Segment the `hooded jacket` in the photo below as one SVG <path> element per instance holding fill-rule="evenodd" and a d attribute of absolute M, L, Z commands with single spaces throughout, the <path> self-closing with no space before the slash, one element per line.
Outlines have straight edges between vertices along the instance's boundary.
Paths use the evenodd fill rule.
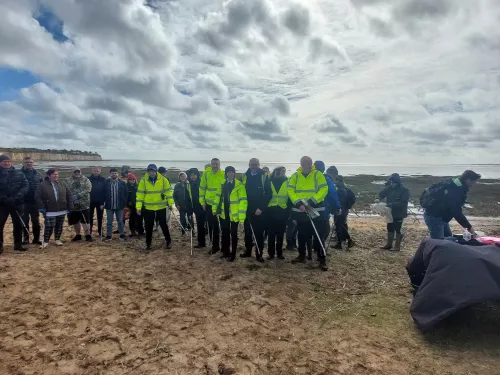
<path fill-rule="evenodd" d="M 405 219 L 408 215 L 408 206 L 410 195 L 409 189 L 404 186 L 400 177 L 399 174 L 393 174 L 388 180 L 385 187 L 379 194 L 379 199 L 386 199 L 387 204 L 391 209 L 392 215 L 395 220 Z M 395 183 L 396 185 L 394 188 L 390 183 Z"/>
<path fill-rule="evenodd" d="M 22 206 L 25 196 L 29 189 L 29 185 L 27 180 L 24 174 L 19 170 L 17 170 L 13 167 L 8 169 L 0 167 L 0 204 L 3 204 L 6 200 L 10 198 L 14 199 L 16 206 Z"/>
<path fill-rule="evenodd" d="M 325 200 L 325 216 L 329 217 L 329 214 L 336 211 L 341 208 L 341 205 L 335 184 L 332 179 L 329 175 L 324 175 L 328 186 L 328 192 L 327 196 Z"/>
<path fill-rule="evenodd" d="M 180 182 L 180 176 L 182 172 L 179 175 L 179 180 L 176 184 L 174 188 L 173 196 L 175 205 L 179 207 L 179 210 L 184 211 L 192 211 L 192 207 L 191 200 L 188 189 L 189 182 L 188 184 L 187 178 L 184 182 Z"/>
<path fill-rule="evenodd" d="M 262 169 L 258 169 L 254 176 L 249 168 L 243 176 L 242 181 L 246 189 L 248 204 L 248 215 L 254 215 L 257 209 L 259 209 L 264 212 L 272 198 L 272 192 L 270 179 Z"/>
<path fill-rule="evenodd" d="M 100 206 L 103 204 L 106 198 L 105 194 L 106 190 L 105 187 L 106 178 L 100 175 L 98 176 L 90 175 L 88 178 L 91 184 L 90 202 Z"/>
<path fill-rule="evenodd" d="M 24 202 L 28 204 L 35 204 L 35 193 L 40 183 L 43 182 L 43 177 L 39 172 L 34 169 L 29 169 L 22 167 L 21 170 L 28 182 L 28 190 L 24 198 Z"/>
<path fill-rule="evenodd" d="M 69 188 L 73 197 L 76 198 L 73 202 L 74 206 L 74 210 L 84 210 L 90 208 L 90 195 L 92 187 L 91 183 L 88 178 L 82 175 L 80 178 L 75 178 L 74 176 L 70 176 L 66 181 Z"/>
<path fill-rule="evenodd" d="M 58 197 L 56 198 L 53 185 L 49 180 L 45 180 L 39 185 L 35 194 L 35 200 L 38 209 L 45 209 L 47 213 L 66 211 L 74 209 L 71 192 L 65 181 L 61 180 L 57 183 L 58 189 Z"/>
<path fill-rule="evenodd" d="M 201 212 L 202 208 L 200 204 L 200 181 L 201 175 L 197 168 L 192 168 L 186 171 L 188 178 L 188 183 L 187 187 L 188 193 L 192 204 L 193 212 Z M 195 181 L 191 181 L 190 177 L 191 173 L 197 175 L 197 179 Z"/>

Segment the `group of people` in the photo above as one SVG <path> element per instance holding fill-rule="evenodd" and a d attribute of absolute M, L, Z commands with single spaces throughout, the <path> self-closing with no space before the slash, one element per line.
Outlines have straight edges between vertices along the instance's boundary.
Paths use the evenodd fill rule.
<path fill-rule="evenodd" d="M 267 241 L 268 259 L 283 259 L 284 239 L 287 249 L 298 249 L 298 256 L 291 263 L 304 263 L 312 258 L 312 249 L 316 252 L 320 268 L 327 271 L 326 244 L 330 231 L 330 217 L 333 216 L 336 238 L 335 249 L 355 246 L 348 229 L 348 215 L 356 200 L 355 194 L 347 187 L 335 166 L 326 167 L 322 161 L 314 161 L 308 156 L 301 157 L 299 169 L 288 178 L 284 167 L 275 168 L 271 173 L 262 168 L 258 159 L 252 158 L 247 171 L 237 180 L 235 167 L 229 166 L 222 170 L 219 159 L 214 158 L 201 174 L 195 167 L 181 173 L 173 190 L 165 169 L 152 164 L 148 165 L 146 174 L 139 181 L 128 166 L 124 166 L 120 172 L 115 168 L 110 169 L 108 178 L 102 177 L 100 168 L 94 168 L 90 177 L 83 176 L 79 168 L 74 169 L 71 176 L 64 181 L 60 180 L 57 169 L 49 169 L 44 177 L 34 169 L 34 161 L 29 157 L 24 158 L 22 170 L 15 170 L 8 155 L 0 155 L 0 254 L 3 249 L 3 229 L 8 216 L 12 218 L 15 250 L 25 251 L 30 237 L 29 224 L 31 219 L 32 243 L 47 247 L 53 233 L 56 246 L 62 246 L 61 236 L 65 219 L 74 227 L 75 235 L 72 241 L 93 241 L 94 212 L 97 212 L 97 232 L 105 242 L 113 239 L 113 219 L 118 223 L 119 240 L 125 240 L 125 210 L 129 213 L 128 217 L 131 237 L 145 235 L 147 251 L 152 250 L 152 238 L 155 227 L 160 227 L 164 237 L 164 248 L 169 249 L 173 246 L 168 225 L 168 215 L 175 205 L 179 212 L 182 232 L 191 231 L 197 238 L 196 248 L 206 248 L 208 235 L 210 255 L 221 252 L 221 257 L 231 262 L 235 260 L 238 244 L 238 229 L 241 224 L 244 228 L 244 251 L 239 257 L 251 257 L 254 250 L 257 261 L 264 262 L 265 237 Z M 453 217 L 465 228 L 474 233 L 462 210 L 469 189 L 481 176 L 467 170 L 461 177 L 433 185 L 423 193 L 420 202 L 425 211 L 424 218 L 432 238 L 444 238 L 450 234 L 449 222 Z M 381 248 L 398 252 L 401 247 L 403 221 L 407 215 L 410 194 L 398 174 L 392 174 L 379 196 L 391 210 L 393 219 L 387 226 L 387 243 Z M 102 226 L 104 209 L 107 214 L 105 237 Z M 44 217 L 44 232 L 41 238 L 40 212 Z"/>

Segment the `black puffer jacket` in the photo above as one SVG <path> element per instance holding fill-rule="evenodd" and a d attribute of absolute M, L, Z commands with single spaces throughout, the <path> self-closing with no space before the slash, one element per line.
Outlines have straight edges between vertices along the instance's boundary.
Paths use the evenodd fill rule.
<path fill-rule="evenodd" d="M 24 198 L 24 202 L 30 204 L 35 204 L 35 193 L 38 187 L 43 180 L 42 176 L 39 172 L 34 169 L 27 169 L 23 167 L 21 170 L 28 182 L 28 191 Z"/>
<path fill-rule="evenodd" d="M 379 193 L 379 199 L 386 199 L 387 205 L 391 207 L 392 215 L 395 220 L 400 219 L 405 219 L 408 215 L 408 205 L 410 197 L 409 189 L 404 186 L 399 175 L 397 174 L 393 174 L 386 183 L 386 187 Z M 396 185 L 394 188 L 390 183 L 395 183 Z"/>
<path fill-rule="evenodd" d="M 27 180 L 24 174 L 19 170 L 17 170 L 13 167 L 7 169 L 0 167 L 0 204 L 2 204 L 7 200 L 11 198 L 15 200 L 16 206 L 23 206 L 24 198 L 29 189 L 29 185 Z"/>

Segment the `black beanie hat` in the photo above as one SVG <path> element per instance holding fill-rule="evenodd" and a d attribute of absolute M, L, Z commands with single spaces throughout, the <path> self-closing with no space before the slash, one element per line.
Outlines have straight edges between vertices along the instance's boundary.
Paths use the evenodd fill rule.
<path fill-rule="evenodd" d="M 227 166 L 225 169 L 225 175 L 226 177 L 228 172 L 232 172 L 235 173 L 235 168 L 232 166 Z"/>
<path fill-rule="evenodd" d="M 8 160 L 11 160 L 9 156 L 5 154 L 1 154 L 3 155 L 0 155 L 0 162 Z"/>

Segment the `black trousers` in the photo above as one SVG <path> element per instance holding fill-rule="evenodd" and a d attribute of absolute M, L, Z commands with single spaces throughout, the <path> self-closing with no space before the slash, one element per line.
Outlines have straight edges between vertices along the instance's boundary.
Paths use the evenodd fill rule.
<path fill-rule="evenodd" d="M 323 245 L 325 245 L 327 240 L 328 240 L 328 236 L 330 233 L 331 227 L 330 229 L 330 224 L 329 217 L 325 217 L 324 222 L 324 226 L 322 236 Z"/>
<path fill-rule="evenodd" d="M 32 227 L 33 241 L 37 243 L 40 239 L 40 224 L 39 211 L 35 203 L 25 203 L 24 205 L 23 220 L 26 227 L 29 231 L 29 223 L 31 218 Z M 23 237 L 26 242 L 30 240 L 27 232 L 23 229 Z"/>
<path fill-rule="evenodd" d="M 220 221 L 222 233 L 222 245 L 221 249 L 223 254 L 226 256 L 235 259 L 238 243 L 238 222 L 234 222 L 228 219 L 224 219 L 220 218 Z M 231 252 L 230 249 L 230 243 L 231 245 Z"/>
<path fill-rule="evenodd" d="M 3 246 L 4 239 L 3 232 L 6 222 L 10 214 L 13 225 L 14 244 L 18 245 L 22 243 L 22 233 L 23 229 L 20 216 L 23 212 L 23 207 L 21 206 L 13 207 L 0 204 L 0 246 Z"/>
<path fill-rule="evenodd" d="M 208 229 L 208 235 L 212 242 L 212 248 L 216 250 L 220 250 L 220 238 L 219 231 L 220 231 L 218 218 L 213 214 L 212 210 L 212 206 L 208 205 L 206 205 L 206 212 L 205 210 Z"/>
<path fill-rule="evenodd" d="M 180 220 L 180 222 L 182 226 L 184 229 L 181 228 L 183 235 L 185 232 L 185 230 L 189 230 L 193 228 L 193 216 L 186 211 L 182 210 L 179 210 Z"/>
<path fill-rule="evenodd" d="M 289 217 L 286 223 L 287 226 L 286 231 L 286 237 L 287 245 L 296 247 L 297 245 L 297 225 L 296 225 L 291 217 Z"/>
<path fill-rule="evenodd" d="M 266 224 L 265 219 L 262 215 L 248 214 L 247 212 L 247 217 L 244 223 L 245 241 L 245 245 L 246 253 L 251 254 L 253 246 L 253 240 L 252 227 L 256 240 L 256 244 L 258 247 L 258 254 L 256 248 L 256 257 L 262 257 L 263 253 L 264 243 L 264 232 Z"/>
<path fill-rule="evenodd" d="M 206 219 L 206 215 L 205 211 L 201 210 L 202 211 L 197 211 L 194 213 L 196 218 L 197 233 L 197 237 L 198 245 L 201 246 L 206 246 L 206 234 L 205 229 Z"/>
<path fill-rule="evenodd" d="M 387 223 L 387 230 L 390 234 L 391 233 L 401 234 L 401 231 L 403 223 L 403 219 L 398 219 L 394 218 L 393 223 Z"/>
<path fill-rule="evenodd" d="M 348 222 L 347 224 L 348 213 L 341 212 L 343 213 L 340 215 L 335 215 L 334 217 L 335 229 L 338 243 L 339 242 L 344 242 L 350 239 L 351 239 L 350 235 L 348 231 Z"/>
<path fill-rule="evenodd" d="M 90 205 L 90 218 L 91 216 L 90 223 L 90 229 L 91 233 L 92 231 L 94 220 L 93 221 L 94 215 L 94 211 L 98 212 L 97 213 L 97 222 L 98 234 L 101 235 L 102 231 L 103 216 L 104 210 L 105 209 L 101 209 L 101 203 L 97 202 L 91 202 Z"/>
<path fill-rule="evenodd" d="M 277 252 L 278 257 L 283 255 L 283 243 L 287 222 L 287 218 L 279 220 L 274 218 L 268 218 L 267 222 L 268 248 L 268 252 L 269 256 L 274 257 Z"/>
<path fill-rule="evenodd" d="M 135 207 L 130 208 L 129 206 L 130 213 L 129 220 L 129 227 L 131 232 L 136 232 L 140 235 L 144 235 L 143 215 L 138 215 L 136 210 Z"/>
<path fill-rule="evenodd" d="M 166 209 L 161 209 L 157 211 L 144 209 L 142 211 L 142 215 L 145 221 L 146 243 L 147 246 L 150 246 L 152 241 L 153 228 L 157 219 L 159 225 L 164 233 L 164 237 L 167 242 L 171 242 L 171 238 L 169 230 L 166 219 Z"/>
<path fill-rule="evenodd" d="M 313 239 L 313 249 L 317 252 L 319 261 L 324 261 L 326 254 L 324 254 L 321 244 L 317 237 L 313 227 L 310 221 L 298 222 L 298 241 L 299 245 L 298 249 L 300 258 L 305 259 L 306 253 L 306 246 L 307 242 Z M 325 229 L 325 222 L 326 218 L 322 217 L 318 217 L 313 220 L 315 226 L 317 231 L 320 238 L 323 238 L 323 234 Z"/>

